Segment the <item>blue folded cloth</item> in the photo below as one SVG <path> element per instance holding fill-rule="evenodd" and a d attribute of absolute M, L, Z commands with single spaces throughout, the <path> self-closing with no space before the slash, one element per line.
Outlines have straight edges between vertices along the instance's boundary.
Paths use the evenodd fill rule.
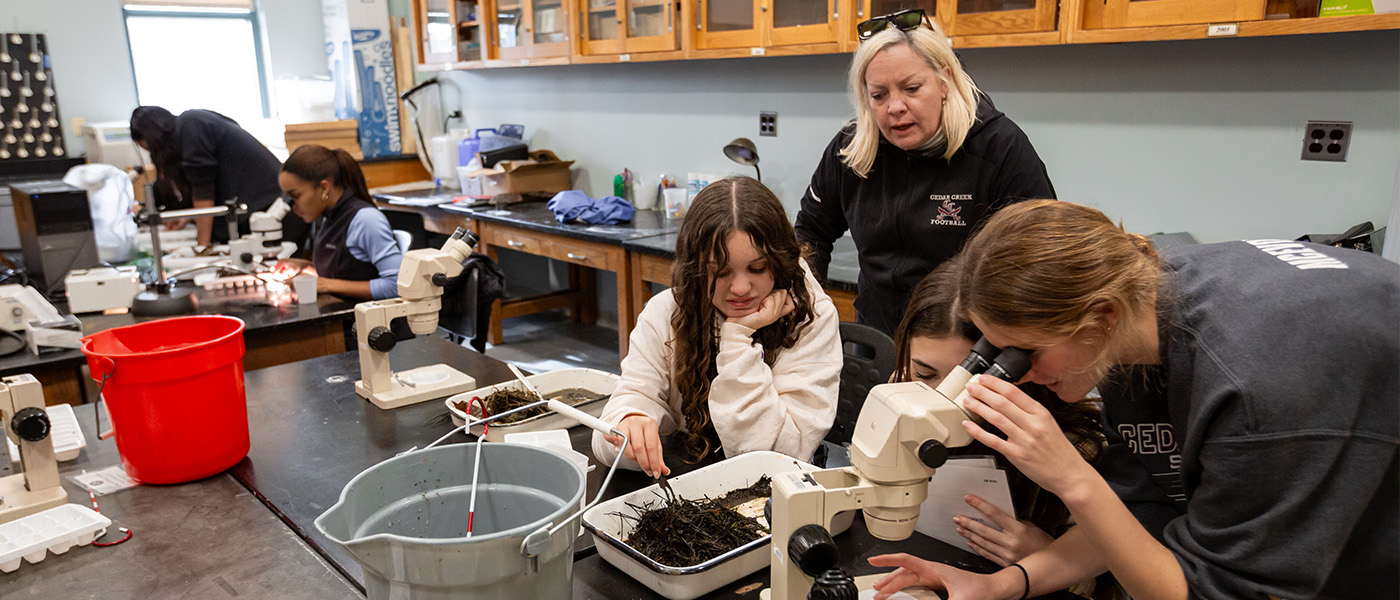
<path fill-rule="evenodd" d="M 633 219 L 635 208 L 623 198 L 616 196 L 608 196 L 595 200 L 579 190 L 566 190 L 555 195 L 547 204 L 547 208 L 554 213 L 558 221 L 565 223 L 579 222 L 604 225 L 628 223 Z"/>

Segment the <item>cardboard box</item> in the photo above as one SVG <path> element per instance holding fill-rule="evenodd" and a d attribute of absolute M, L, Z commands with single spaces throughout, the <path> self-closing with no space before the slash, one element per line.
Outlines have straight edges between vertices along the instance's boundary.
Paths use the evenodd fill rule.
<path fill-rule="evenodd" d="M 529 160 L 501 161 L 495 167 L 471 172 L 469 176 L 481 178 L 483 195 L 491 195 L 506 193 L 557 193 L 571 188 L 570 175 L 570 167 L 574 161 L 561 161 L 550 149 L 531 152 Z"/>

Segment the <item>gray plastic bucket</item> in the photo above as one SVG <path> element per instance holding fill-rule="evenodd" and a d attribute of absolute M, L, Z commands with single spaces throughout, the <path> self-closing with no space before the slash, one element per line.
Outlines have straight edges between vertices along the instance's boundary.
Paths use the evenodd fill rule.
<path fill-rule="evenodd" d="M 472 537 L 466 537 L 476 443 L 467 443 L 429 448 L 389 459 L 360 473 L 346 485 L 338 502 L 314 521 L 319 531 L 349 551 L 362 566 L 369 600 L 396 600 L 570 598 L 574 541 L 581 526 L 576 518 L 549 536 L 547 546 L 535 548 L 531 559 L 521 551 L 526 535 L 561 521 L 578 512 L 586 483 L 582 469 L 563 456 L 541 448 L 512 444 L 483 443 Z"/>

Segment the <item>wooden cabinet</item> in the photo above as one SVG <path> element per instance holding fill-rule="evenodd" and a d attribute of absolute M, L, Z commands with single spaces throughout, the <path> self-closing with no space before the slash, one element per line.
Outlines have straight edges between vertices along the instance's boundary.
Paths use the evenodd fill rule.
<path fill-rule="evenodd" d="M 947 25 L 944 32 L 954 37 L 997 35 L 1027 33 L 1052 32 L 1057 30 L 1057 10 L 1060 3 L 1056 0 L 938 0 L 939 14 Z"/>
<path fill-rule="evenodd" d="M 671 51 L 679 50 L 680 45 L 678 32 L 680 28 L 679 0 L 576 0 L 579 4 L 579 17 L 580 54 L 588 56 Z"/>
<path fill-rule="evenodd" d="M 492 59 L 500 61 L 496 66 L 525 66 L 531 64 L 566 64 L 570 51 L 569 34 L 571 27 L 572 5 L 564 0 L 493 0 L 487 5 L 495 5 L 489 20 L 491 28 L 489 49 Z M 536 62 L 536 59 L 564 59 Z"/>
<path fill-rule="evenodd" d="M 422 32 L 418 35 L 418 64 L 424 66 L 458 68 L 484 59 L 486 31 L 482 23 L 481 0 L 412 0 L 416 31 Z"/>
<path fill-rule="evenodd" d="M 1266 0 L 1083 0 L 1083 28 L 1092 29 L 1142 27 L 1248 21 L 1262 20 L 1264 16 Z"/>
<path fill-rule="evenodd" d="M 415 30 L 418 34 L 418 50 L 419 64 L 440 64 L 458 62 L 458 55 L 455 8 L 451 0 L 413 0 Z"/>
<path fill-rule="evenodd" d="M 807 45 L 820 45 L 811 53 L 838 52 L 843 45 L 841 9 L 846 0 L 694 0 L 694 17 L 693 48 L 699 51 L 719 49 L 749 48 L 752 55 L 763 55 L 768 47 Z"/>

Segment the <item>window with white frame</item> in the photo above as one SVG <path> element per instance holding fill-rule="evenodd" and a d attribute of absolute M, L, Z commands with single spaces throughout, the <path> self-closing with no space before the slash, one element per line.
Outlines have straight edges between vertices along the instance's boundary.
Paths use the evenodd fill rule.
<path fill-rule="evenodd" d="M 254 0 L 124 0 L 124 14 L 140 104 L 161 106 L 176 114 L 195 108 L 213 110 L 241 122 L 250 122 L 267 116 L 267 97 Z"/>

